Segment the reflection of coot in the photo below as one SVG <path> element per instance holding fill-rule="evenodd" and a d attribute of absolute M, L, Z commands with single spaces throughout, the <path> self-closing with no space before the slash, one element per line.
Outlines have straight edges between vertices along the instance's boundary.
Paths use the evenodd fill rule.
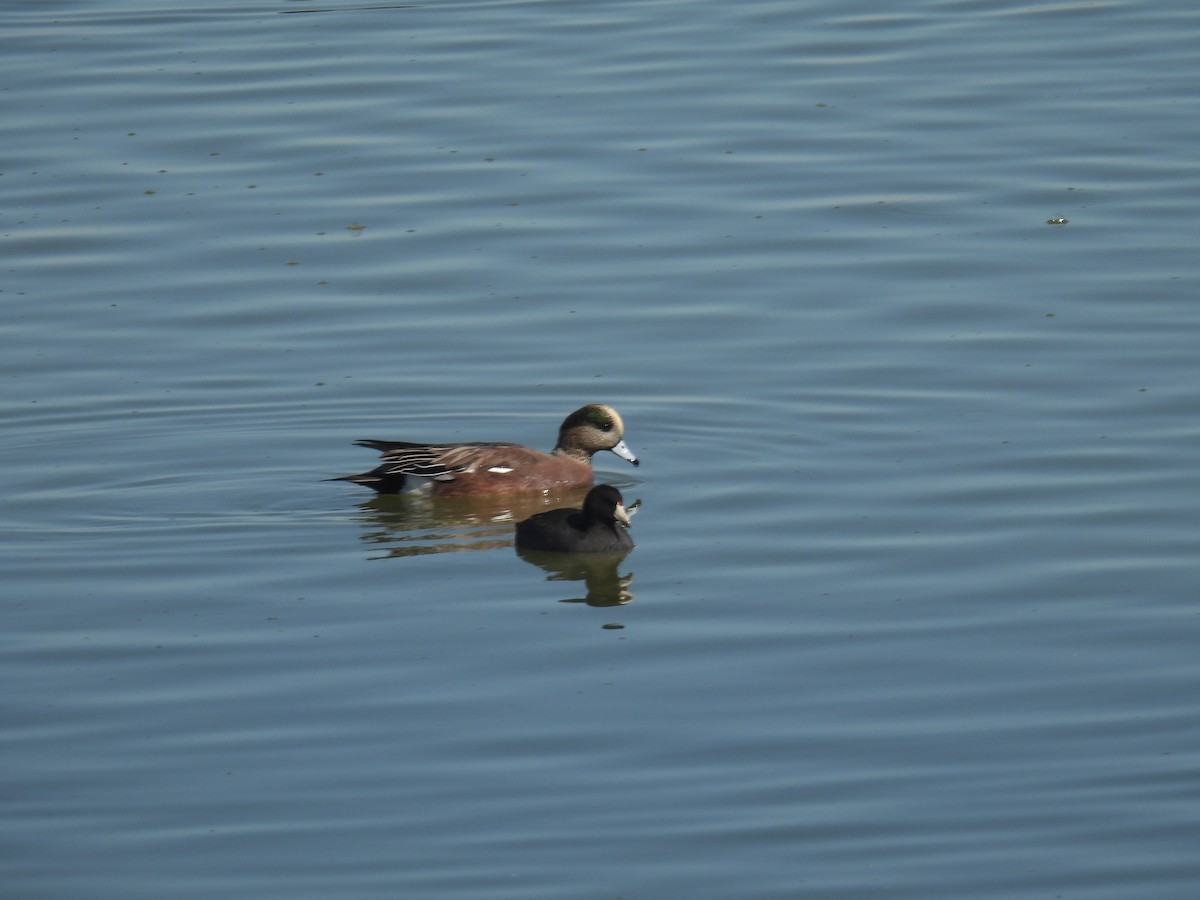
<path fill-rule="evenodd" d="M 635 546 L 627 530 L 630 520 L 619 491 L 610 485 L 598 485 L 590 490 L 584 500 L 582 509 L 562 508 L 536 514 L 516 525 L 516 545 L 518 549 L 573 553 L 620 553 L 630 551 Z"/>
<path fill-rule="evenodd" d="M 547 581 L 584 581 L 586 588 L 586 597 L 565 599 L 561 602 L 583 602 L 595 607 L 624 605 L 634 599 L 629 587 L 633 579 L 633 574 L 620 575 L 617 568 L 628 552 L 571 554 L 523 549 L 518 547 L 516 552 L 523 560 L 547 572 Z"/>

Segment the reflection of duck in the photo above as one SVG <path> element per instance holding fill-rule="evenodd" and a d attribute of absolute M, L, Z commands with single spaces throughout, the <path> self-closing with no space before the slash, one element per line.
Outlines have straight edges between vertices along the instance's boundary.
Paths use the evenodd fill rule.
<path fill-rule="evenodd" d="M 511 546 L 513 523 L 562 504 L 580 503 L 584 492 L 577 490 L 559 494 L 528 494 L 443 497 L 409 491 L 398 495 L 377 495 L 358 506 L 357 518 L 364 527 L 362 538 L 365 542 L 378 546 L 383 555 L 394 557 L 458 551 L 494 549 Z"/>
<path fill-rule="evenodd" d="M 596 607 L 623 605 L 632 601 L 633 595 L 628 589 L 633 579 L 633 574 L 620 575 L 617 568 L 628 552 L 575 554 L 528 550 L 518 547 L 516 552 L 525 561 L 548 572 L 547 581 L 584 581 L 586 586 L 586 598 L 569 598 L 561 602 L 583 602 Z"/>
<path fill-rule="evenodd" d="M 635 546 L 627 530 L 630 523 L 620 492 L 610 485 L 598 485 L 590 490 L 584 500 L 582 508 L 560 508 L 536 514 L 516 525 L 516 546 L 523 549 L 572 553 L 604 553 L 627 552 Z"/>
<path fill-rule="evenodd" d="M 609 450 L 636 466 L 639 462 L 623 441 L 623 422 L 614 409 L 600 404 L 589 404 L 570 414 L 562 423 L 554 450 L 548 453 L 511 443 L 465 442 L 436 445 L 394 441 L 360 440 L 355 443 L 380 451 L 384 462 L 369 472 L 332 479 L 346 481 L 367 486 L 381 493 L 396 493 L 416 483 L 427 482 L 432 493 L 439 495 L 475 495 L 570 489 L 592 484 L 591 456 L 598 451 Z"/>

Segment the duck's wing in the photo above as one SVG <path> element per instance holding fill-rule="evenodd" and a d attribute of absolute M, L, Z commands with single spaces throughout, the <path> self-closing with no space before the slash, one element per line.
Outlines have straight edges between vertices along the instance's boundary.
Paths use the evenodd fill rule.
<path fill-rule="evenodd" d="M 481 465 L 486 466 L 497 451 L 501 453 L 516 445 L 490 442 L 476 442 L 440 445 L 428 445 L 404 442 L 365 440 L 359 440 L 356 444 L 378 450 L 382 453 L 382 461 L 376 472 L 395 477 L 401 475 L 445 481 L 453 480 L 455 474 L 473 471 Z"/>

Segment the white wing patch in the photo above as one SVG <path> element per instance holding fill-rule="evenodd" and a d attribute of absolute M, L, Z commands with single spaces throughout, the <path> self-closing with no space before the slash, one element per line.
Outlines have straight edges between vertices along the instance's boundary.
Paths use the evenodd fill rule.
<path fill-rule="evenodd" d="M 487 469 L 488 472 L 496 474 L 507 474 L 512 472 L 514 468 L 505 466 L 494 466 Z"/>

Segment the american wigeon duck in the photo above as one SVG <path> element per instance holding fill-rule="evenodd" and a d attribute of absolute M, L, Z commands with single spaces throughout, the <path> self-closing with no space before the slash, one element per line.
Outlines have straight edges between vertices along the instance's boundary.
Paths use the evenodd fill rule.
<path fill-rule="evenodd" d="M 355 444 L 380 451 L 384 462 L 369 472 L 334 479 L 363 485 L 382 493 L 398 493 L 412 480 L 417 483 L 427 481 L 432 492 L 439 495 L 476 495 L 571 489 L 590 485 L 593 478 L 591 458 L 595 452 L 607 449 L 636 466 L 640 463 L 623 440 L 623 422 L 615 410 L 602 404 L 589 404 L 570 414 L 562 423 L 555 448 L 548 453 L 512 443 L 480 442 L 433 444 L 372 440 L 359 440 Z"/>
<path fill-rule="evenodd" d="M 516 547 L 526 550 L 581 553 L 613 553 L 631 550 L 634 545 L 628 531 L 630 516 L 623 504 L 623 497 L 617 489 L 608 485 L 598 485 L 590 490 L 584 500 L 582 509 L 560 508 L 536 514 L 516 525 Z"/>

